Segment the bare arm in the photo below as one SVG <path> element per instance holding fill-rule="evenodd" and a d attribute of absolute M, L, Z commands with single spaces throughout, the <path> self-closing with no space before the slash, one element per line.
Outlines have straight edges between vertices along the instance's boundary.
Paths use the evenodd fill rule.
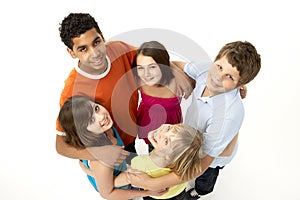
<path fill-rule="evenodd" d="M 155 178 L 153 178 L 144 173 L 139 172 L 141 173 L 128 173 L 127 176 L 128 182 L 129 182 L 134 186 L 150 190 L 157 190 L 170 187 L 185 182 L 181 180 L 179 176 L 178 176 L 174 173 L 173 172 L 163 176 Z M 210 156 L 206 156 L 202 159 L 202 163 L 201 165 L 202 169 L 202 173 L 196 174 L 194 175 L 194 179 L 195 178 L 199 176 L 207 169 L 214 159 L 215 158 Z"/>
<path fill-rule="evenodd" d="M 145 173 L 141 172 L 137 173 L 135 172 L 133 173 L 127 173 L 127 179 L 133 186 L 141 188 L 148 190 L 157 190 L 170 187 L 178 184 L 183 183 L 183 181 L 174 173 L 173 172 L 163 176 L 154 178 L 151 177 Z"/>
<path fill-rule="evenodd" d="M 110 168 L 97 161 L 91 161 L 90 164 L 91 169 L 93 172 L 96 183 L 100 194 L 103 198 L 113 200 L 113 199 L 120 200 L 124 199 L 124 200 L 152 195 L 158 195 L 158 196 L 163 194 L 167 191 L 161 190 L 157 191 L 139 190 L 133 190 L 119 189 L 114 187 L 114 184 L 113 169 Z"/>
<path fill-rule="evenodd" d="M 126 175 L 127 172 L 125 171 L 123 172 L 116 177 L 114 177 L 114 186 L 116 187 L 120 187 L 126 185 L 130 184 L 129 183 L 127 180 Z M 94 177 L 95 177 L 95 175 L 91 169 L 88 169 L 84 164 L 82 161 L 79 161 L 80 166 L 83 171 L 88 175 Z"/>
<path fill-rule="evenodd" d="M 104 162 L 102 163 L 111 166 L 118 165 L 123 162 L 125 158 L 129 155 L 129 152 L 128 152 L 124 150 L 119 146 L 113 145 L 100 146 L 96 147 L 91 147 L 83 149 L 76 149 L 76 148 L 69 145 L 64 141 L 64 136 L 62 136 L 56 135 L 56 150 L 60 155 L 71 158 L 75 159 L 90 160 L 98 160 Z"/>
<path fill-rule="evenodd" d="M 193 90 L 195 86 L 195 81 L 186 74 L 183 71 L 183 67 L 184 69 L 185 62 L 177 61 L 172 61 L 170 64 L 171 67 L 173 71 L 174 76 L 175 76 L 176 83 L 178 86 L 178 90 L 177 88 L 178 93 L 177 96 L 182 96 L 184 93 L 184 98 L 186 99 L 189 97 Z"/>
<path fill-rule="evenodd" d="M 114 185 L 115 187 L 119 187 L 124 185 L 128 185 L 129 183 L 127 180 L 126 173 L 127 175 L 127 171 L 125 171 L 123 172 L 116 177 L 115 177 L 114 181 Z"/>
<path fill-rule="evenodd" d="M 65 136 L 56 135 L 56 149 L 57 153 L 58 153 L 63 156 L 75 159 L 78 159 L 91 160 L 95 159 L 94 156 L 92 156 L 90 152 L 85 149 L 76 149 L 76 148 L 69 145 L 64 141 L 64 138 Z"/>
<path fill-rule="evenodd" d="M 236 135 L 232 140 L 227 146 L 224 150 L 219 156 L 223 157 L 230 156 L 231 156 L 232 153 L 234 149 L 238 139 L 238 135 L 239 133 L 236 134 Z"/>

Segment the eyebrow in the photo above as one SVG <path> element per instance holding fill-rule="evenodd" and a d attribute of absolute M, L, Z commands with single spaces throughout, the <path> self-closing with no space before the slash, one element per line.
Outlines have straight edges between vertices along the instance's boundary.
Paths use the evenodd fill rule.
<path fill-rule="evenodd" d="M 93 41 L 92 43 L 95 43 L 99 38 L 100 40 L 101 41 L 102 41 L 101 37 L 97 36 Z M 81 45 L 83 46 L 79 46 L 78 45 L 77 50 L 79 50 L 86 47 L 88 45 Z"/>
<path fill-rule="evenodd" d="M 156 65 L 158 63 L 153 62 L 155 63 L 151 63 L 147 65 L 138 65 L 136 66 L 146 67 L 144 66 Z"/>

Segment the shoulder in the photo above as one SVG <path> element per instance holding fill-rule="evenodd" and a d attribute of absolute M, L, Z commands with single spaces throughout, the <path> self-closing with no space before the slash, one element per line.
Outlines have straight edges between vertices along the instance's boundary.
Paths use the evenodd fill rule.
<path fill-rule="evenodd" d="M 120 51 L 132 51 L 137 49 L 137 47 L 135 47 L 122 41 L 110 41 L 106 42 L 106 48 L 110 50 L 118 51 L 122 50 Z"/>
<path fill-rule="evenodd" d="M 188 63 L 187 63 L 184 68 L 184 72 L 193 79 L 197 81 L 195 82 L 204 81 L 205 83 L 207 76 L 208 72 L 210 68 L 209 66 L 210 66 L 209 64 L 203 65 L 196 64 L 192 62 Z"/>
<path fill-rule="evenodd" d="M 128 60 L 129 58 L 130 63 L 131 63 L 134 57 L 137 48 L 126 43 L 121 41 L 110 41 L 106 43 L 106 51 L 109 58 L 110 58 L 111 62 L 115 61 L 115 60 L 123 57 L 124 59 L 126 56 Z"/>

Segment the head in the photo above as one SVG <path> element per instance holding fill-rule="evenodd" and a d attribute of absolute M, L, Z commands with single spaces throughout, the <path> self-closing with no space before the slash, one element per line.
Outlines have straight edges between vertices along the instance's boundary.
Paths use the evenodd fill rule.
<path fill-rule="evenodd" d="M 187 125 L 181 124 L 169 125 L 171 124 L 165 124 L 157 129 L 149 133 L 148 138 L 151 143 L 155 148 L 153 152 L 159 156 L 163 157 L 166 161 L 166 167 L 170 168 L 174 172 L 181 177 L 181 179 L 186 181 L 191 179 L 196 174 L 200 173 L 201 171 L 202 146 L 203 142 L 202 135 L 199 131 Z"/>
<path fill-rule="evenodd" d="M 154 85 L 163 86 L 168 85 L 174 76 L 170 67 L 170 57 L 165 47 L 160 43 L 156 41 L 150 41 L 142 44 L 137 51 L 135 57 L 133 64 L 134 68 L 133 67 L 133 72 L 138 79 L 142 80 L 143 83 L 151 86 Z"/>
<path fill-rule="evenodd" d="M 94 18 L 90 15 L 85 13 L 72 13 L 63 19 L 60 25 L 59 31 L 62 42 L 67 46 L 67 50 L 73 59 L 78 58 L 80 61 L 80 68 L 88 73 L 97 75 L 105 71 L 106 67 L 107 67 L 105 41 L 101 31 L 97 23 Z"/>
<path fill-rule="evenodd" d="M 215 59 L 214 63 L 209 72 L 207 83 L 208 88 L 214 95 L 232 90 L 248 83 L 254 79 L 260 70 L 261 66 L 261 61 L 260 56 L 257 52 L 255 47 L 250 43 L 246 41 L 245 42 L 239 41 L 229 43 L 222 47 Z"/>
<path fill-rule="evenodd" d="M 86 13 L 70 13 L 67 17 L 66 16 L 60 24 L 59 30 L 61 39 L 61 40 L 68 48 L 73 49 L 73 47 L 74 43 L 73 43 L 72 39 L 78 37 L 82 34 L 93 28 L 100 34 L 103 40 L 104 40 L 104 38 L 100 29 L 97 23 L 93 17 L 90 14 Z"/>
<path fill-rule="evenodd" d="M 77 148 L 82 148 L 101 145 L 108 141 L 103 141 L 103 133 L 111 128 L 113 124 L 112 120 L 107 110 L 102 106 L 91 98 L 84 96 L 73 96 L 66 100 L 60 110 L 58 118 L 60 124 L 63 130 L 66 134 L 66 143 Z"/>

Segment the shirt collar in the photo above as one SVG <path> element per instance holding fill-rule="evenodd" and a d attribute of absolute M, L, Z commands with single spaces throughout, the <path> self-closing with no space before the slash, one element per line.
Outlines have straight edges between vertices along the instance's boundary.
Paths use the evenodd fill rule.
<path fill-rule="evenodd" d="M 107 57 L 109 56 L 106 56 L 107 64 L 108 65 L 107 68 L 104 73 L 102 73 L 98 75 L 93 75 L 86 72 L 80 69 L 78 65 L 76 67 L 75 65 L 75 70 L 80 74 L 85 77 L 92 79 L 100 79 L 106 76 L 109 72 L 111 68 L 111 63 L 109 58 Z"/>

